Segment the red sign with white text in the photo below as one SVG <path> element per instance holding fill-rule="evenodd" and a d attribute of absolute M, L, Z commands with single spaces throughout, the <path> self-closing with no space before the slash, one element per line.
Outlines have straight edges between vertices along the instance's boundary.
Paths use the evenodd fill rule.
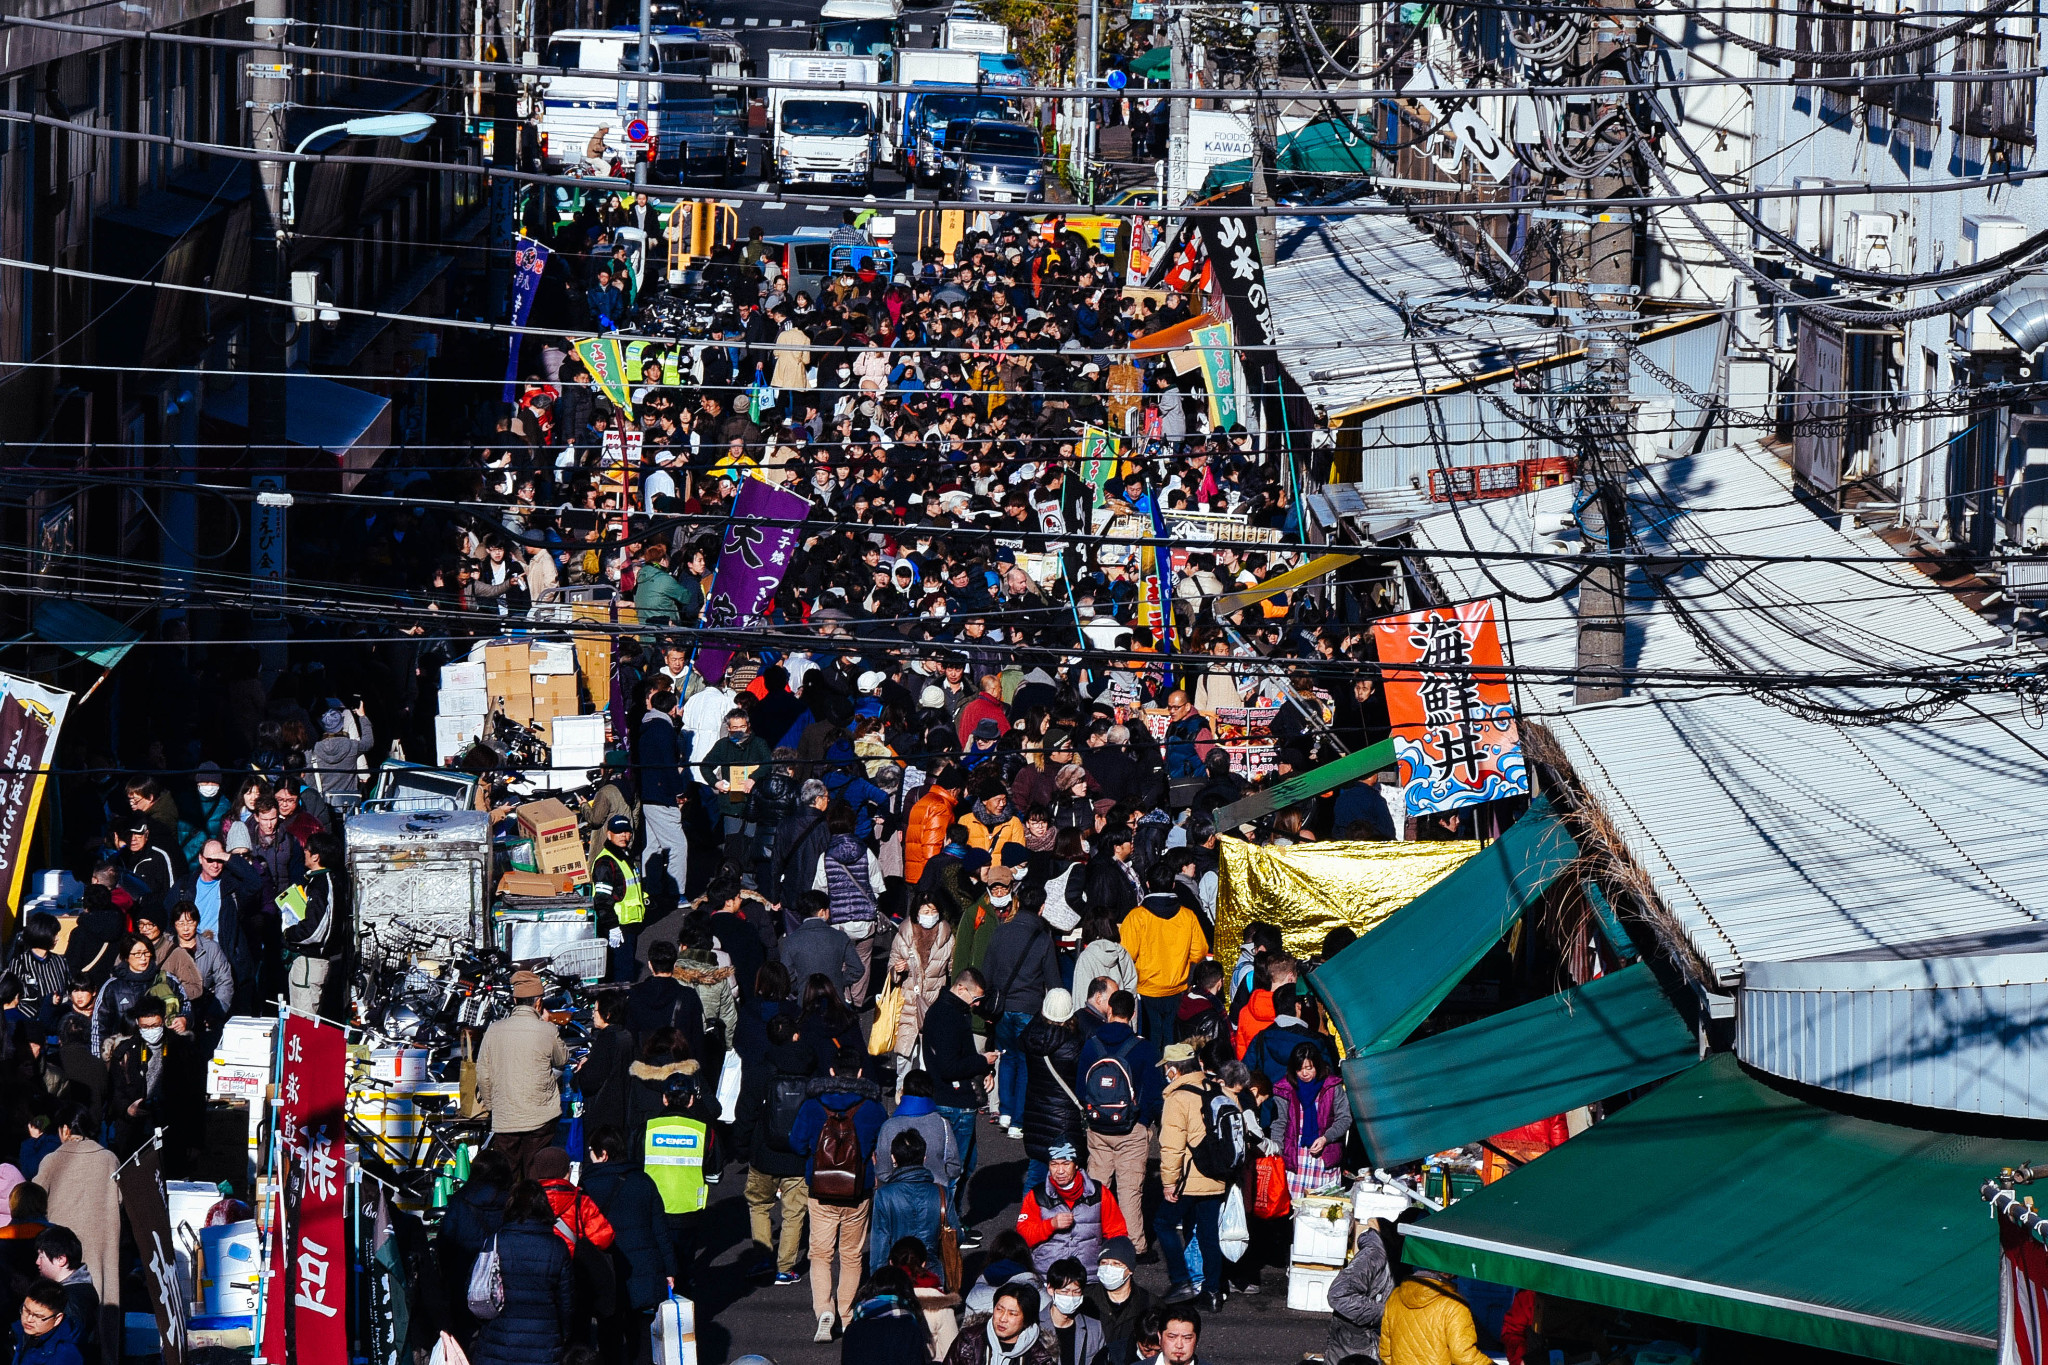
<path fill-rule="evenodd" d="M 285 1192 L 280 1216 L 273 1216 L 259 1360 L 279 1365 L 287 1361 L 344 1361 L 348 1359 L 346 1292 L 349 1260 L 345 1241 L 343 1127 L 346 1063 L 345 1036 L 342 1029 L 293 1013 L 285 1020 L 277 1122 L 283 1169 L 278 1172 Z"/>

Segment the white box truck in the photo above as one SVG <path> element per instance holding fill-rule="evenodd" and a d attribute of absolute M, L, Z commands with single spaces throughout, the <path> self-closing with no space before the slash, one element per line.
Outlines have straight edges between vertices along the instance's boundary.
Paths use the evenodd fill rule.
<path fill-rule="evenodd" d="M 820 50 L 837 54 L 876 57 L 880 63 L 883 81 L 894 81 L 895 56 L 902 47 L 904 0 L 825 0 L 814 29 L 815 46 Z"/>
<path fill-rule="evenodd" d="M 785 82 L 824 82 L 872 85 L 880 81 L 880 65 L 877 57 L 814 51 L 772 50 L 769 54 L 769 102 L 771 178 L 778 187 L 811 183 L 857 186 L 864 192 L 871 190 L 878 165 L 894 156 L 888 129 L 890 106 L 879 91 L 788 88 Z"/>

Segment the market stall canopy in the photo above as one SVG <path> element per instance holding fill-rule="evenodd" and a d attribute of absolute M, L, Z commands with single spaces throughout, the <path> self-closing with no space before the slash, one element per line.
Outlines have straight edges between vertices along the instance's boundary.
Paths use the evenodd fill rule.
<path fill-rule="evenodd" d="M 1726 1053 L 1700 1063 L 1617 1115 L 1408 1230 L 1403 1255 L 1410 1264 L 1549 1294 L 1909 1365 L 1990 1365 L 1996 1350 L 1999 1242 L 1977 1192 L 1985 1178 L 2022 1161 L 2048 1159 L 2048 1141 L 2000 1141 L 1840 1115 L 1767 1087 Z"/>
<path fill-rule="evenodd" d="M 1191 345 L 1193 331 L 1213 325 L 1218 321 L 1206 311 L 1190 319 L 1133 339 L 1129 351 L 1133 360 L 1178 350 Z"/>
<path fill-rule="evenodd" d="M 1675 1075 L 1698 1060 L 1696 1036 L 1648 966 L 1638 965 L 1407 1046 L 1345 1061 L 1341 1071 L 1372 1164 L 1389 1167 L 1484 1138 Z"/>
<path fill-rule="evenodd" d="M 39 638 L 105 670 L 113 669 L 141 638 L 141 633 L 84 604 L 58 599 L 45 599 L 37 602 L 33 612 L 33 628 Z"/>
<path fill-rule="evenodd" d="M 285 379 L 286 440 L 292 445 L 322 450 L 337 458 L 343 491 L 351 491 L 391 444 L 391 402 L 388 398 L 317 376 L 292 374 Z M 207 394 L 205 415 L 236 427 L 248 427 L 248 391 L 246 379 L 238 377 L 224 387 Z"/>
<path fill-rule="evenodd" d="M 1171 46 L 1159 46 L 1151 49 L 1133 60 L 1127 69 L 1130 75 L 1147 80 L 1163 79 L 1171 74 Z"/>
<path fill-rule="evenodd" d="M 1300 128 L 1278 135 L 1274 166 L 1278 175 L 1301 178 L 1322 177 L 1325 191 L 1336 191 L 1347 183 L 1363 179 L 1373 172 L 1373 150 L 1362 135 L 1335 118 L 1319 118 Z M 1252 180 L 1252 159 L 1240 158 L 1212 167 L 1197 196 L 1203 198 L 1233 189 Z"/>
<path fill-rule="evenodd" d="M 1545 797 L 1539 797 L 1506 832 L 1447 876 L 1428 887 L 1310 975 L 1309 982 L 1330 1013 L 1350 1055 L 1370 1054 L 1398 1047 L 1577 856 L 1578 846 Z"/>
<path fill-rule="evenodd" d="M 1371 938 L 1383 923 L 1482 851 L 1477 841 L 1414 842 L 1320 841 L 1281 847 L 1260 846 L 1229 837 L 1219 839 L 1219 886 L 1214 951 L 1219 962 L 1233 963 L 1247 925 L 1257 919 L 1277 926 L 1290 953 L 1305 958 L 1318 953 L 1326 933 L 1340 925 Z"/>

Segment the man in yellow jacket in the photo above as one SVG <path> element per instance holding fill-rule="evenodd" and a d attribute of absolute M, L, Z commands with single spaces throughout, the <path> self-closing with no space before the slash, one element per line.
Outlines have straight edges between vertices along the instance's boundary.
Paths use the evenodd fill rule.
<path fill-rule="evenodd" d="M 1141 1032 L 1159 1047 L 1175 1041 L 1174 1025 L 1181 997 L 1186 993 L 1190 968 L 1209 954 L 1209 945 L 1199 917 L 1181 903 L 1175 881 L 1176 867 L 1163 858 L 1150 869 L 1144 901 L 1123 918 L 1118 938 L 1136 966 L 1141 1010 Z"/>
<path fill-rule="evenodd" d="M 1153 1231 L 1171 1280 L 1164 1302 L 1172 1305 L 1199 1297 L 1211 1312 L 1222 1307 L 1224 1265 L 1217 1234 L 1219 1217 L 1228 1185 L 1197 1168 L 1195 1151 L 1208 1131 L 1208 1109 L 1212 1089 L 1191 1044 L 1176 1043 L 1164 1046 L 1162 1064 L 1168 1079 L 1163 1099 L 1160 1126 L 1160 1174 L 1163 1202 L 1155 1215 Z M 1206 1294 L 1193 1282 L 1186 1260 L 1184 1229 L 1191 1222 L 1200 1247 Z"/>
<path fill-rule="evenodd" d="M 1383 1313 L 1380 1337 L 1380 1358 L 1384 1365 L 1490 1365 L 1491 1358 L 1476 1346 L 1476 1329 L 1470 1308 L 1456 1291 L 1452 1277 L 1434 1270 L 1420 1270 L 1396 1288 Z"/>

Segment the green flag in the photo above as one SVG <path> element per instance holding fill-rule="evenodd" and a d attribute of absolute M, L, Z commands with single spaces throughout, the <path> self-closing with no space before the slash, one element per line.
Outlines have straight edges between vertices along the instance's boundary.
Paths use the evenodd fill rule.
<path fill-rule="evenodd" d="M 623 414 L 631 415 L 630 378 L 621 342 L 614 338 L 589 338 L 575 343 L 574 352 L 584 364 L 594 384 Z"/>
<path fill-rule="evenodd" d="M 1196 348 L 1207 391 L 1211 429 L 1220 430 L 1241 424 L 1237 392 L 1238 388 L 1231 328 L 1227 322 L 1193 330 L 1189 339 Z"/>

